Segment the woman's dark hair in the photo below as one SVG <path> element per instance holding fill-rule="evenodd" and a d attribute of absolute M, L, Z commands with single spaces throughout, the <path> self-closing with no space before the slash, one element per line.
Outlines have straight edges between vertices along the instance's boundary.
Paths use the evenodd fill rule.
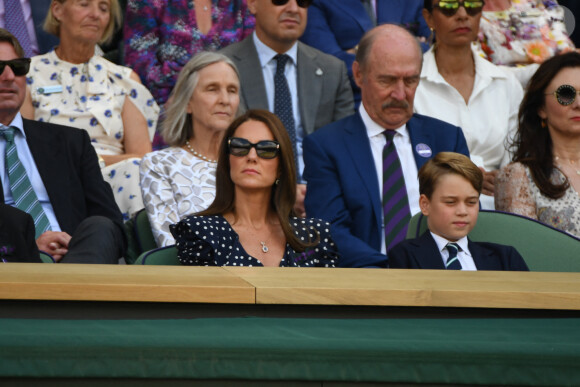
<path fill-rule="evenodd" d="M 580 53 L 572 52 L 555 56 L 545 61 L 532 76 L 520 107 L 518 118 L 519 124 L 518 131 L 510 147 L 514 154 L 513 161 L 520 162 L 529 168 L 535 184 L 545 196 L 554 199 L 561 198 L 569 187 L 568 179 L 562 184 L 554 184 L 550 179 L 555 167 L 552 146 L 552 142 L 549 131 L 543 120 L 538 114 L 539 110 L 545 106 L 545 99 L 554 96 L 546 96 L 547 88 L 556 75 L 566 68 L 573 68 L 580 67 Z"/>
<path fill-rule="evenodd" d="M 424 0 L 424 8 L 427 9 L 428 12 L 431 13 L 433 9 L 433 0 Z"/>
<path fill-rule="evenodd" d="M 205 210 L 197 214 L 201 216 L 214 215 L 221 215 L 228 212 L 233 212 L 235 201 L 235 188 L 230 173 L 230 167 L 228 144 L 228 140 L 242 124 L 248 121 L 259 121 L 266 125 L 280 146 L 279 159 L 279 182 L 273 186 L 270 204 L 272 208 L 276 213 L 287 241 L 295 251 L 300 252 L 319 243 L 319 234 L 315 231 L 316 241 L 303 241 L 297 237 L 289 222 L 289 217 L 296 216 L 293 209 L 296 198 L 296 170 L 291 140 L 284 126 L 275 114 L 265 110 L 254 109 L 248 111 L 233 121 L 227 129 L 220 147 L 216 177 L 216 195 L 212 204 Z"/>

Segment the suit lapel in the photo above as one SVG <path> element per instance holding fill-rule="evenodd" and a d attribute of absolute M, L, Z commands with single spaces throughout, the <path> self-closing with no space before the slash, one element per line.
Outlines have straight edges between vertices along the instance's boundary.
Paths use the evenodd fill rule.
<path fill-rule="evenodd" d="M 239 50 L 233 56 L 236 61 L 241 79 L 242 89 L 241 91 L 244 105 L 249 109 L 262 109 L 269 110 L 269 108 L 262 69 L 256 48 L 254 44 L 252 34 L 240 43 Z"/>
<path fill-rule="evenodd" d="M 445 269 L 442 258 L 437 245 L 430 232 L 426 231 L 417 239 L 411 242 L 417 249 L 415 256 L 414 254 L 418 267 L 424 269 Z"/>
<path fill-rule="evenodd" d="M 472 241 L 468 239 L 468 247 L 471 254 L 477 270 L 497 270 L 496 266 L 491 264 L 495 261 L 489 258 L 489 256 L 492 252 L 478 244 L 473 243 Z"/>
<path fill-rule="evenodd" d="M 381 192 L 377 178 L 377 174 L 371 150 L 366 128 L 358 112 L 345 122 L 346 134 L 344 138 L 344 142 L 352 166 L 360 176 L 362 180 L 372 205 L 376 220 L 378 229 L 382 230 L 381 222 L 382 218 Z"/>
<path fill-rule="evenodd" d="M 422 123 L 413 116 L 407 123 L 407 128 L 409 132 L 413 154 L 417 166 L 417 170 L 421 168 L 425 162 L 434 156 L 433 151 L 431 147 L 433 143 L 432 138 L 432 134 L 430 130 L 422 125 Z"/>
<path fill-rule="evenodd" d="M 47 129 L 38 128 L 35 121 L 23 120 L 28 145 L 43 183 L 48 194 L 50 201 L 61 227 L 64 227 L 63 219 L 58 218 L 58 214 L 68 213 L 69 203 L 58 201 L 66 196 L 60 195 L 59 191 L 68 187 L 67 178 L 69 171 L 59 171 L 54 167 L 68 165 L 65 159 L 66 155 L 62 151 L 62 142 L 67 141 L 59 136 L 44 136 L 41 130 L 51 130 Z"/>
<path fill-rule="evenodd" d="M 298 100 L 301 118 L 303 127 L 307 134 L 314 132 L 315 119 L 319 104 L 321 94 L 324 71 L 318 64 L 316 57 L 316 53 L 312 52 L 306 52 L 303 48 L 303 44 L 298 41 L 297 63 Z"/>
<path fill-rule="evenodd" d="M 360 0 L 341 0 L 339 1 L 334 1 L 332 5 L 334 7 L 341 10 L 345 14 L 353 19 L 361 28 L 363 32 L 374 28 Z"/>

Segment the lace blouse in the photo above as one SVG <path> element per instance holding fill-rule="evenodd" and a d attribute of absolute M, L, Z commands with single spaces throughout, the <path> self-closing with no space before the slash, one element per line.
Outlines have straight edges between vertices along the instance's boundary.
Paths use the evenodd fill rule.
<path fill-rule="evenodd" d="M 502 169 L 496 178 L 495 187 L 495 199 L 496 209 L 533 218 L 574 235 L 580 237 L 580 196 L 571 185 L 560 199 L 552 199 L 543 195 L 533 181 L 529 168 L 517 162 L 508 165 Z M 565 177 L 559 170 L 555 169 L 552 175 L 552 180 L 556 185 L 565 182 Z"/>
<path fill-rule="evenodd" d="M 212 216 L 189 216 L 177 224 L 170 227 L 171 231 L 175 238 L 178 251 L 178 258 L 183 265 L 207 266 L 263 266 L 261 262 L 248 254 L 240 243 L 238 235 L 224 217 L 220 215 Z M 315 239 L 312 227 L 320 234 L 320 243 L 314 247 L 307 248 L 305 252 L 297 252 L 287 243 L 284 255 L 280 263 L 280 267 L 336 267 L 338 256 L 336 246 L 330 236 L 330 223 L 317 219 L 290 218 L 289 221 L 296 233 L 302 240 Z"/>

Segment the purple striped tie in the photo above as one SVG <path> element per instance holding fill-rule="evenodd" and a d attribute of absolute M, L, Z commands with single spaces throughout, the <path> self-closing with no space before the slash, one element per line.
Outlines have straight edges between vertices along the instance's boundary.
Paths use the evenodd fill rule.
<path fill-rule="evenodd" d="M 387 142 L 383 150 L 383 201 L 382 199 L 385 231 L 385 238 L 387 250 L 389 250 L 398 243 L 405 239 L 408 225 L 411 217 L 404 177 L 401 165 L 393 139 L 396 132 L 393 130 L 386 130 L 384 133 L 387 139 Z"/>
<path fill-rule="evenodd" d="M 9 31 L 17 38 L 25 53 L 26 58 L 33 56 L 31 43 L 24 17 L 22 8 L 19 0 L 4 0 L 5 8 L 5 28 Z"/>

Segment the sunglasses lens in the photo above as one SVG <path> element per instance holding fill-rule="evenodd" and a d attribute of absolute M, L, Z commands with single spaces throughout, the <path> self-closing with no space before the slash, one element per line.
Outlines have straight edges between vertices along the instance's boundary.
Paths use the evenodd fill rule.
<path fill-rule="evenodd" d="M 455 15 L 455 14 L 459 8 L 459 3 L 457 2 L 449 2 L 441 1 L 437 3 L 437 8 L 446 16 L 451 16 Z"/>
<path fill-rule="evenodd" d="M 1 75 L 4 71 L 7 64 L 10 67 L 15 76 L 22 76 L 27 74 L 29 70 L 30 60 L 27 58 L 20 58 L 22 59 L 17 59 L 9 61 L 0 61 L 0 73 Z"/>
<path fill-rule="evenodd" d="M 556 91 L 556 97 L 558 101 L 561 105 L 569 105 L 573 103 L 575 99 L 577 91 L 576 90 L 573 86 L 567 85 L 561 85 Z"/>
<path fill-rule="evenodd" d="M 270 141 L 260 141 L 256 146 L 257 153 L 259 157 L 266 159 L 270 159 L 275 158 L 278 154 L 278 145 L 276 142 Z"/>
<path fill-rule="evenodd" d="M 251 147 L 250 143 L 246 140 L 238 138 L 231 138 L 229 144 L 229 151 L 231 155 L 237 156 L 239 157 L 244 156 L 248 154 Z"/>
<path fill-rule="evenodd" d="M 297 0 L 297 2 L 298 6 L 302 8 L 306 8 L 310 6 L 312 4 L 312 0 Z M 278 6 L 285 5 L 290 0 L 271 0 L 273 5 Z"/>
<path fill-rule="evenodd" d="M 483 7 L 483 2 L 481 1 L 465 1 L 464 4 L 466 11 L 470 16 L 474 16 L 481 12 Z"/>

